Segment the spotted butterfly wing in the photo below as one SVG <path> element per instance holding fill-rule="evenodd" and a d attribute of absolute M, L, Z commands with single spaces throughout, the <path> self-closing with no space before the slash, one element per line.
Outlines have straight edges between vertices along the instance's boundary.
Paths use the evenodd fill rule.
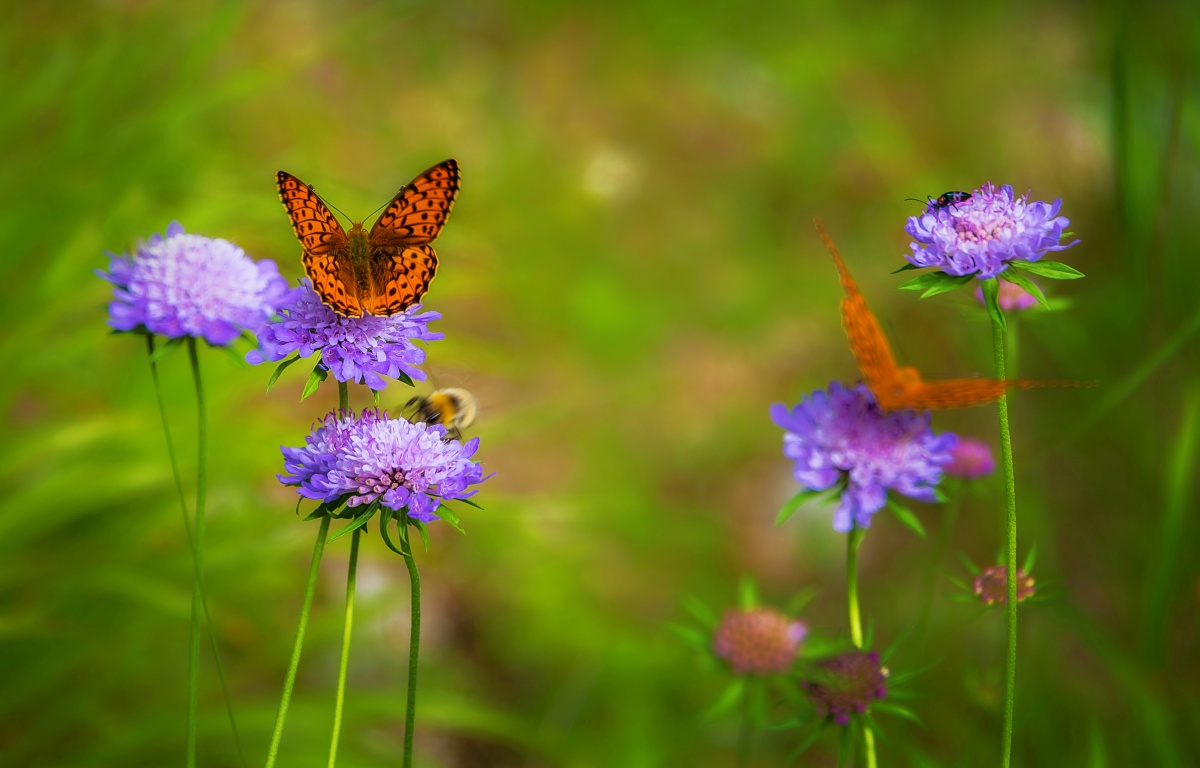
<path fill-rule="evenodd" d="M 819 220 L 813 220 L 837 267 L 845 295 L 841 304 L 843 323 L 850 347 L 865 381 L 881 408 L 887 411 L 907 409 L 916 410 L 954 409 L 986 404 L 999 399 L 1007 389 L 1058 386 L 1087 386 L 1072 382 L 1032 380 L 1000 380 L 981 378 L 963 378 L 925 382 L 915 368 L 898 366 L 880 327 L 831 239 Z"/>
<path fill-rule="evenodd" d="M 280 197 L 287 211 L 295 233 L 303 248 L 303 262 L 305 271 L 322 300 L 339 314 L 346 316 L 360 316 L 363 312 L 358 298 L 357 283 L 349 255 L 349 241 L 346 233 L 312 188 L 291 174 L 279 170 L 277 174 L 277 184 Z"/>
<path fill-rule="evenodd" d="M 366 311 L 376 315 L 390 315 L 402 311 L 416 302 L 424 295 L 436 273 L 438 262 L 436 253 L 431 244 L 441 232 L 456 199 L 460 183 L 460 171 L 456 160 L 449 159 L 432 167 L 417 177 L 398 194 L 372 227 L 369 235 L 370 249 L 370 281 L 373 289 L 363 303 Z"/>

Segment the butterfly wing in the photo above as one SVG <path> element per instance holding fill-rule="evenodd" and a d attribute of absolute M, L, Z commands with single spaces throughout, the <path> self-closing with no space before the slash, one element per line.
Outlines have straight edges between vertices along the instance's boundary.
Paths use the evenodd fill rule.
<path fill-rule="evenodd" d="M 960 378 L 916 383 L 893 396 L 889 409 L 938 410 L 961 408 L 987 404 L 1000 398 L 1008 387 L 1025 386 L 1040 386 L 1039 382 L 1008 381 L 980 378 Z"/>
<path fill-rule="evenodd" d="M 897 386 L 898 368 L 894 356 L 876 319 L 870 310 L 831 238 L 823 227 L 820 221 L 815 219 L 816 227 L 837 267 L 845 295 L 841 303 L 843 325 L 852 352 L 865 381 L 882 406 Z"/>
<path fill-rule="evenodd" d="M 398 194 L 372 227 L 369 237 L 371 290 L 365 301 L 367 312 L 378 315 L 393 315 L 418 302 L 427 290 L 436 272 L 438 262 L 436 253 L 431 245 L 440 233 L 458 194 L 461 174 L 456 160 L 450 159 L 432 167 L 418 176 Z"/>
<path fill-rule="evenodd" d="M 436 253 L 430 244 L 421 245 L 373 247 L 370 265 L 370 276 L 372 287 L 369 295 L 363 297 L 364 309 L 372 315 L 389 316 L 403 311 L 414 304 L 424 295 L 436 272 L 438 261 Z"/>
<path fill-rule="evenodd" d="M 305 271 L 322 300 L 340 315 L 355 317 L 361 316 L 363 311 L 353 287 L 356 283 L 348 251 L 348 240 L 346 234 L 333 215 L 310 187 L 291 174 L 279 170 L 277 174 L 277 184 L 280 197 L 291 220 L 294 231 L 303 248 L 303 262 Z"/>

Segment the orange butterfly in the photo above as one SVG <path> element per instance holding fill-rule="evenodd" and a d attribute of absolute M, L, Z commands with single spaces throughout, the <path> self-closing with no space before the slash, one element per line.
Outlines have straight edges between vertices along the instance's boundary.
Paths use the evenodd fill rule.
<path fill-rule="evenodd" d="M 457 161 L 450 158 L 423 172 L 397 194 L 368 233 L 359 221 L 346 233 L 312 187 L 283 171 L 277 173 L 278 191 L 303 249 L 303 263 L 307 274 L 324 303 L 340 315 L 350 317 L 395 315 L 416 303 L 424 295 L 436 273 L 438 258 L 431 245 L 442 229 L 459 191 L 460 173 Z"/>
<path fill-rule="evenodd" d="M 1000 398 L 1008 388 L 1027 388 L 1053 386 L 1076 386 L 1070 382 L 1030 380 L 1001 380 L 977 378 L 967 378 L 925 382 L 914 367 L 899 367 L 877 321 L 868 306 L 831 239 L 818 219 L 813 220 L 838 269 L 845 296 L 841 303 L 843 325 L 853 354 L 865 381 L 881 408 L 886 411 L 909 409 L 916 410 L 961 408 L 989 403 Z"/>

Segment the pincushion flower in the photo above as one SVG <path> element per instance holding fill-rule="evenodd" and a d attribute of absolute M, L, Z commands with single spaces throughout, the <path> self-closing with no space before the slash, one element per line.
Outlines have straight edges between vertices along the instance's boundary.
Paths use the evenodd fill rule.
<path fill-rule="evenodd" d="M 974 592 L 986 605 L 1007 604 L 1008 600 L 1008 570 L 1006 566 L 998 565 L 992 565 L 984 568 L 974 581 L 973 588 Z M 1016 592 L 1016 598 L 1018 603 L 1030 598 L 1034 594 L 1035 580 L 1022 569 L 1017 569 Z"/>
<path fill-rule="evenodd" d="M 914 267 L 935 267 L 952 276 L 974 275 L 982 279 L 993 278 L 1006 270 L 1011 261 L 1037 262 L 1048 252 L 1065 250 L 1080 241 L 1063 244 L 1062 239 L 1070 220 L 1059 215 L 1061 199 L 1050 203 L 1028 200 L 1028 195 L 1016 197 L 1010 184 L 997 188 L 989 182 L 973 192 L 971 199 L 945 206 L 929 206 L 922 214 L 910 217 L 905 228 L 914 241 L 906 258 Z"/>
<path fill-rule="evenodd" d="M 726 611 L 714 633 L 713 652 L 728 663 L 736 675 L 750 674 L 761 675 L 786 672 L 795 659 L 801 642 L 807 633 L 806 625 L 770 608 L 758 607 Z"/>
<path fill-rule="evenodd" d="M 996 466 L 994 457 L 990 447 L 987 443 L 971 438 L 959 438 L 951 453 L 951 460 L 943 467 L 945 475 L 971 479 L 981 477 L 993 473 Z"/>
<path fill-rule="evenodd" d="M 466 499 L 475 494 L 467 488 L 484 480 L 481 464 L 471 460 L 480 442 L 477 437 L 465 444 L 446 438 L 445 427 L 387 417 L 387 412 L 368 408 L 357 418 L 352 412 L 331 413 L 319 422 L 302 447 L 294 448 L 284 447 L 285 473 L 277 476 L 283 484 L 296 487 L 299 495 L 331 505 L 344 503 L 351 508 L 376 502 L 397 512 L 406 509 L 410 518 L 422 522 L 440 519 L 436 512 L 441 500 Z"/>
<path fill-rule="evenodd" d="M 771 405 L 772 420 L 784 430 L 784 455 L 794 461 L 794 478 L 808 490 L 824 490 L 844 482 L 839 505 L 834 515 L 833 529 L 847 533 L 854 527 L 869 527 L 872 516 L 886 504 L 888 490 L 923 501 L 935 501 L 935 490 L 957 440 L 953 433 L 935 434 L 930 426 L 930 415 L 907 411 L 882 412 L 866 385 L 849 388 L 833 381 L 827 391 L 817 390 L 791 409 L 782 404 Z"/>
<path fill-rule="evenodd" d="M 121 331 L 143 330 L 171 338 L 191 336 L 204 338 L 213 346 L 224 346 L 233 341 L 244 329 L 256 333 L 290 295 L 290 289 L 271 260 L 253 261 L 237 246 L 225 240 L 186 234 L 180 224 L 173 222 L 168 227 L 165 237 L 154 235 L 131 255 L 109 254 L 111 261 L 108 273 L 97 270 L 97 274 L 114 285 L 114 299 L 109 306 L 109 326 Z"/>
<path fill-rule="evenodd" d="M 878 654 L 874 652 L 852 651 L 817 664 L 814 679 L 801 682 L 801 687 L 806 690 L 819 716 L 831 716 L 838 725 L 848 725 L 852 714 L 865 714 L 872 702 L 886 698 L 886 673 L 880 663 Z"/>
<path fill-rule="evenodd" d="M 442 333 L 429 331 L 428 322 L 442 318 L 439 312 L 419 312 L 420 304 L 390 317 L 365 316 L 354 318 L 340 316 L 322 302 L 306 278 L 290 301 L 280 308 L 279 316 L 259 332 L 259 348 L 248 352 L 245 360 L 256 365 L 265 362 L 277 362 L 294 353 L 301 357 L 308 357 L 320 352 L 322 366 L 339 381 L 361 383 L 375 391 L 387 387 L 383 377 L 398 378 L 403 374 L 414 380 L 423 380 L 426 374 L 417 367 L 425 360 L 425 351 L 414 344 L 414 340 L 430 341 L 445 338 Z"/>

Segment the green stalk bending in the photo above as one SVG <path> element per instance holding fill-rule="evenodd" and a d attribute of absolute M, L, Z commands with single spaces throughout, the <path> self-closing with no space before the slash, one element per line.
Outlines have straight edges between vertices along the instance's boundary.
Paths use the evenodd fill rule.
<path fill-rule="evenodd" d="M 858 551 L 866 532 L 865 528 L 854 525 L 848 536 L 847 563 L 847 576 L 848 610 L 852 642 L 858 649 L 863 649 L 863 637 L 858 599 L 858 586 L 857 569 Z M 873 731 L 864 724 L 864 748 L 867 768 L 876 768 L 875 744 Z"/>
<path fill-rule="evenodd" d="M 403 550 L 406 554 L 404 558 L 409 572 L 411 585 L 411 622 L 409 663 L 407 693 L 407 704 L 403 759 L 403 768 L 411 768 L 412 762 L 416 704 L 421 612 L 420 605 L 420 582 L 412 546 L 408 536 L 407 515 L 402 515 L 398 520 L 404 542 Z"/>
<path fill-rule="evenodd" d="M 1017 649 L 1017 533 L 1015 483 L 1008 412 L 1006 395 L 1001 395 L 998 402 L 1001 451 L 1006 497 L 1007 638 L 1005 697 L 1002 743 L 1002 767 L 1009 768 L 1011 762 L 1016 684 Z M 995 378 L 1002 381 L 1006 378 L 1005 341 L 1006 332 L 1000 316 L 992 315 L 992 326 Z"/>
<path fill-rule="evenodd" d="M 314 548 L 297 631 L 283 689 L 265 767 L 270 768 L 275 763 L 293 689 L 305 633 L 315 591 L 319 566 L 322 556 L 330 523 L 329 516 L 323 515 Z"/>
<path fill-rule="evenodd" d="M 341 725 L 353 619 L 358 552 L 361 529 L 353 531 L 348 569 L 343 638 L 339 669 L 333 729 L 328 768 L 334 768 L 335 764 Z"/>
<path fill-rule="evenodd" d="M 746 768 L 750 767 L 753 750 L 753 729 L 754 685 L 756 681 L 748 675 L 744 680 L 742 695 L 742 707 L 737 756 L 737 768 Z"/>
<path fill-rule="evenodd" d="M 155 348 L 153 335 L 146 335 L 150 368 L 165 439 L 167 452 L 176 489 L 193 568 L 193 577 L 199 588 L 200 602 L 203 610 L 209 643 L 213 654 L 240 765 L 246 765 L 227 683 L 216 640 L 215 629 L 203 590 L 203 583 L 198 565 L 198 553 L 186 501 L 177 457 L 175 452 L 156 362 L 154 356 Z M 189 702 L 199 694 L 189 690 Z M 194 729 L 194 721 L 188 725 L 190 730 Z M 193 679 L 189 669 L 189 682 Z"/>
<path fill-rule="evenodd" d="M 193 547 L 194 572 L 189 650 L 189 697 L 187 714 L 186 737 L 187 767 L 192 768 L 196 765 L 196 750 L 198 709 L 200 626 L 204 600 L 201 586 L 203 579 L 203 554 L 205 534 L 207 429 L 206 404 L 200 371 L 195 337 L 188 336 L 188 349 L 196 393 L 198 414 L 197 477 Z"/>

